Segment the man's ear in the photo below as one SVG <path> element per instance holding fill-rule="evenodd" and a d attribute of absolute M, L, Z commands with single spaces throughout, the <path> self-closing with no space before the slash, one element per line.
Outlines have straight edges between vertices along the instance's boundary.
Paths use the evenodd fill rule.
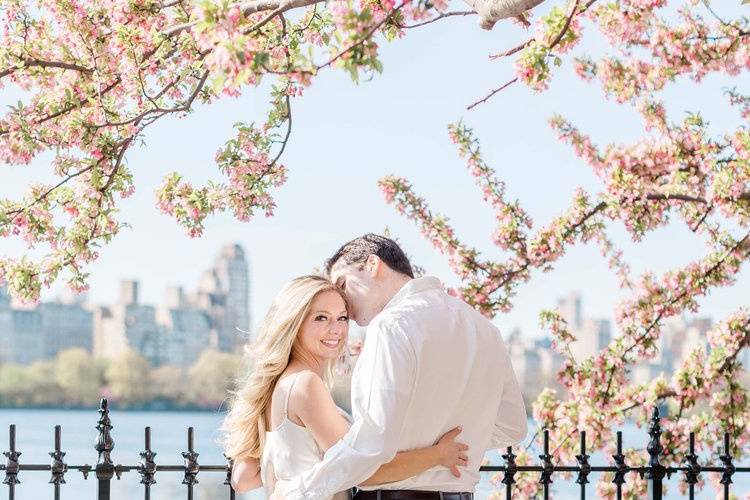
<path fill-rule="evenodd" d="M 382 261 L 378 256 L 372 254 L 368 256 L 368 257 L 365 263 L 365 270 L 373 277 L 377 276 L 380 273 Z"/>

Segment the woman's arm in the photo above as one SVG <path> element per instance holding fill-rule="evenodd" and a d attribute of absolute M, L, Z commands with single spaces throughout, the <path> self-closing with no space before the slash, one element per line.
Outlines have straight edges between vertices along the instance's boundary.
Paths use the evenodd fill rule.
<path fill-rule="evenodd" d="M 378 485 L 403 480 L 415 476 L 435 466 L 442 465 L 449 468 L 455 477 L 461 477 L 457 466 L 466 466 L 469 459 L 464 451 L 468 450 L 468 446 L 455 440 L 461 431 L 461 427 L 456 427 L 442 436 L 436 445 L 432 446 L 398 453 L 391 462 L 384 464 L 369 478 L 360 484 L 364 486 Z"/>
<path fill-rule="evenodd" d="M 290 398 L 288 414 L 289 417 L 297 416 L 302 423 L 312 434 L 315 440 L 324 452 L 345 436 L 349 428 L 349 424 L 336 406 L 327 387 L 319 376 L 311 372 L 304 371 L 300 373 L 294 384 Z"/>
<path fill-rule="evenodd" d="M 258 458 L 245 458 L 234 462 L 231 475 L 231 480 L 232 488 L 238 493 L 244 493 L 248 491 L 262 486 L 262 482 L 260 474 L 260 466 Z"/>

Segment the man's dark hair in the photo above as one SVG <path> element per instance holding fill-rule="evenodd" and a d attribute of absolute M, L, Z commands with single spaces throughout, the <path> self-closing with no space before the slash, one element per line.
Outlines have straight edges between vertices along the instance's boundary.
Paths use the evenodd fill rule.
<path fill-rule="evenodd" d="M 347 264 L 359 264 L 362 268 L 369 255 L 375 255 L 379 258 L 392 269 L 409 277 L 414 278 L 414 274 L 410 262 L 403 251 L 396 242 L 386 237 L 371 233 L 369 233 L 354 239 L 346 243 L 338 249 L 336 253 L 326 262 L 326 273 L 330 276 L 331 269 L 338 261 L 342 260 Z"/>

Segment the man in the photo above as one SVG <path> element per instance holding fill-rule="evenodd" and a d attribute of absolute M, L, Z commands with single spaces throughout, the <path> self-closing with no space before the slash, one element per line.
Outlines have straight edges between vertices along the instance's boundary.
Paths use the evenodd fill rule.
<path fill-rule="evenodd" d="M 347 298 L 350 316 L 361 326 L 368 326 L 363 348 L 352 377 L 352 406 L 354 422 L 346 436 L 327 451 L 323 460 L 305 473 L 290 480 L 277 483 L 275 495 L 290 500 L 305 499 L 320 500 L 359 484 L 400 451 L 431 445 L 445 432 L 462 425 L 461 441 L 469 445 L 469 461 L 457 479 L 448 468 L 437 467 L 406 480 L 357 491 L 355 500 L 421 499 L 464 500 L 473 498 L 473 490 L 479 479 L 479 467 L 486 450 L 506 447 L 520 442 L 527 433 L 526 414 L 520 390 L 499 331 L 484 317 L 464 302 L 445 293 L 439 281 L 433 277 L 414 278 L 411 266 L 404 253 L 393 240 L 373 234 L 368 234 L 344 244 L 327 263 L 326 268 L 332 281 L 343 290 Z"/>

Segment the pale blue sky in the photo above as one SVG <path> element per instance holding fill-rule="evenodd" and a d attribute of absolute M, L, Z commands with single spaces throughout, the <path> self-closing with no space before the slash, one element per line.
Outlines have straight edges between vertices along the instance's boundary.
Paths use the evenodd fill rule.
<path fill-rule="evenodd" d="M 419 236 L 417 228 L 384 203 L 376 184 L 381 176 L 393 173 L 409 178 L 418 193 L 430 199 L 434 211 L 448 214 L 460 237 L 492 255 L 500 255 L 490 243 L 494 217 L 490 208 L 485 205 L 447 135 L 446 124 L 463 118 L 480 139 L 486 160 L 507 183 L 509 196 L 518 197 L 537 223 L 543 224 L 566 208 L 577 186 L 597 192 L 599 182 L 567 146 L 558 141 L 546 122 L 554 112 L 565 115 L 600 142 L 633 140 L 643 132 L 636 111 L 604 100 L 599 86 L 579 81 L 566 62 L 546 93 L 536 94 L 517 84 L 469 113 L 464 107 L 512 76 L 511 61 L 490 61 L 487 55 L 509 48 L 526 38 L 517 26 L 502 22 L 491 33 L 479 29 L 475 18 L 452 18 L 408 33 L 404 39 L 382 46 L 384 73 L 356 86 L 344 73 L 327 71 L 293 104 L 294 130 L 283 160 L 289 170 L 289 182 L 275 192 L 278 205 L 275 217 L 240 223 L 226 214 L 209 220 L 203 238 L 190 239 L 171 219 L 154 208 L 154 190 L 164 173 L 177 168 L 196 184 L 220 178 L 212 160 L 217 149 L 230 135 L 233 122 L 261 120 L 268 99 L 261 89 L 248 89 L 240 99 L 225 99 L 179 120 L 169 118 L 147 132 L 146 144 L 132 150 L 126 159 L 135 173 L 136 194 L 122 205 L 122 218 L 133 225 L 102 250 L 100 260 L 91 266 L 90 297 L 94 303 L 110 303 L 116 296 L 119 279 L 140 279 L 144 302 L 160 302 L 165 284 L 180 284 L 193 289 L 201 271 L 210 265 L 222 243 L 237 241 L 244 245 L 250 256 L 253 318 L 257 320 L 284 282 L 317 266 L 343 242 L 368 231 L 379 232 L 387 225 L 416 262 L 451 285 L 457 283 L 443 258 Z M 578 289 L 584 294 L 584 314 L 608 318 L 621 292 L 595 247 L 576 246 L 547 274 L 535 273 L 533 280 L 520 289 L 512 312 L 498 316 L 496 322 L 504 331 L 519 325 L 527 335 L 538 335 L 537 314 L 540 308 L 553 307 L 558 297 Z M 637 272 L 649 268 L 662 272 L 702 256 L 703 244 L 681 225 L 653 232 L 640 245 L 631 244 L 620 225 L 611 234 L 625 245 L 625 257 Z M 718 130 L 726 130 L 738 121 L 721 92 L 731 81 L 713 77 L 698 86 L 689 83 L 672 86 L 666 93 L 671 119 L 680 119 L 684 110 L 701 110 Z M 717 318 L 745 303 L 750 291 L 750 272 L 744 270 L 733 289 L 719 290 L 702 302 L 704 313 Z M 47 155 L 28 167 L 6 166 L 0 172 L 0 196 L 15 196 L 30 179 L 50 179 Z M 16 241 L 2 240 L 2 254 L 17 254 L 22 248 Z M 14 102 L 18 95 L 10 88 L 0 92 L 0 103 Z M 585 44 L 589 49 L 601 46 L 601 40 L 592 35 Z M 746 76 L 734 84 L 748 83 Z"/>

